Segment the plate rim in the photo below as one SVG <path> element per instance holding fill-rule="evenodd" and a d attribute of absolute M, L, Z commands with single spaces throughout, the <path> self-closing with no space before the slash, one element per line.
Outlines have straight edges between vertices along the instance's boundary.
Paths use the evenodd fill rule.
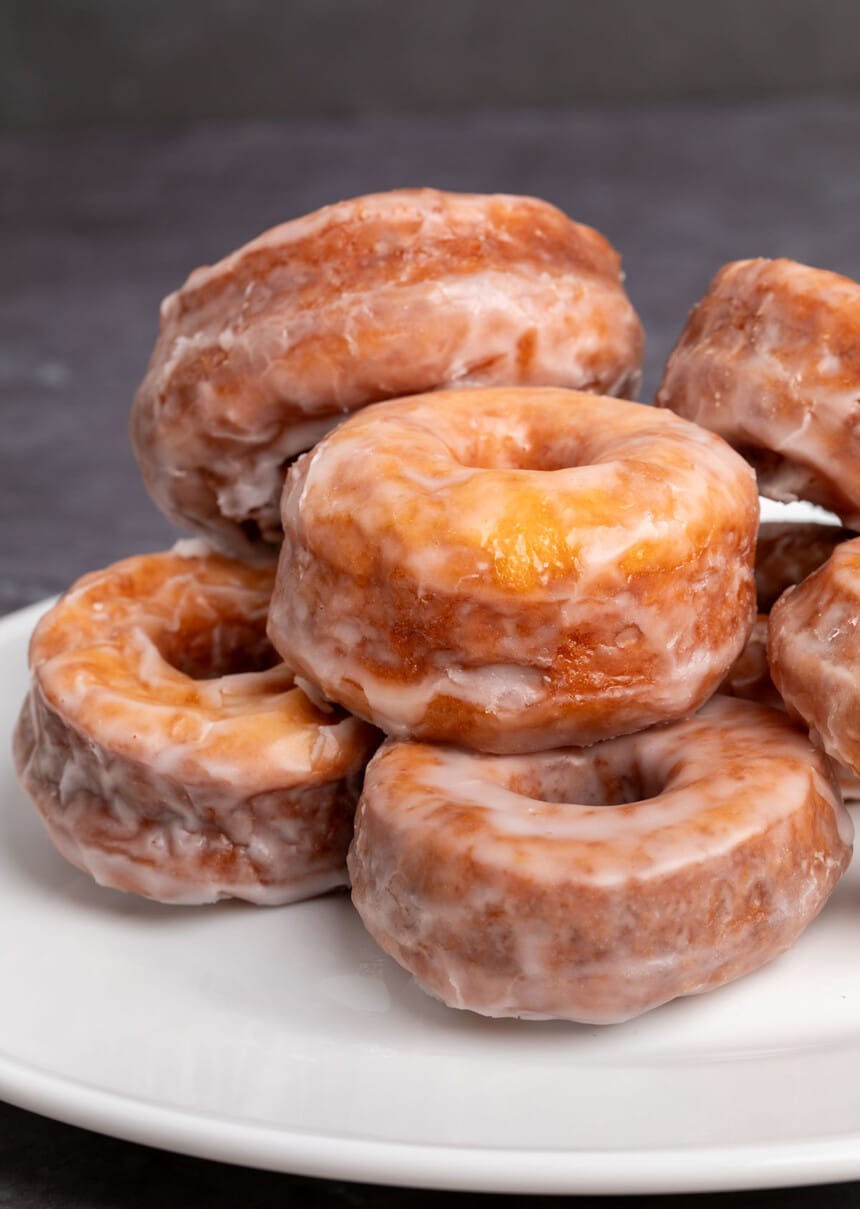
<path fill-rule="evenodd" d="M 44 1072 L 0 1053 L 0 1094 L 8 1103 L 70 1125 L 173 1153 L 286 1174 L 431 1190 L 521 1194 L 635 1195 L 740 1191 L 852 1181 L 860 1176 L 860 1132 L 802 1141 L 793 1138 L 778 1144 L 635 1149 L 620 1151 L 511 1150 L 325 1136 L 165 1107 Z"/>

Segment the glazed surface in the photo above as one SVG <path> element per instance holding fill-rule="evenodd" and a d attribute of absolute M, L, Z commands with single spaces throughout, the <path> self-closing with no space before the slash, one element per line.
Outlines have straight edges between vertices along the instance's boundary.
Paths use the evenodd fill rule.
<path fill-rule="evenodd" d="M 839 545 L 825 564 L 778 600 L 770 615 L 768 654 L 772 677 L 789 710 L 804 721 L 829 755 L 860 775 L 860 635 L 857 628 L 860 617 L 860 538 Z"/>
<path fill-rule="evenodd" d="M 199 269 L 162 306 L 160 335 L 132 411 L 132 438 L 150 494 L 171 519 L 244 556 L 274 553 L 280 540 L 279 500 L 286 465 L 348 413 L 377 400 L 450 386 L 521 384 L 561 385 L 620 395 L 634 395 L 639 383 L 643 342 L 642 328 L 623 288 L 619 256 L 603 236 L 538 199 L 404 190 L 347 200 L 272 229 L 215 265 Z"/>
<path fill-rule="evenodd" d="M 379 404 L 349 419 L 291 469 L 283 498 L 284 548 L 269 617 L 269 636 L 286 661 L 331 698 L 398 737 L 413 736 L 502 752 L 587 743 L 692 712 L 711 694 L 742 647 L 754 619 L 753 552 L 759 509 L 752 472 L 724 442 L 664 411 L 578 392 L 541 389 L 455 391 Z"/>
<path fill-rule="evenodd" d="M 847 278 L 784 259 L 731 262 L 719 271 L 704 298 L 694 307 L 667 365 L 655 402 L 721 434 L 755 466 L 761 493 L 779 501 L 808 500 L 834 511 L 852 530 L 860 527 L 860 314 L 860 285 Z"/>
<path fill-rule="evenodd" d="M 581 750 L 555 750 L 528 756 L 486 756 L 451 748 L 388 740 L 368 767 L 349 862 L 353 899 L 365 925 L 383 949 L 414 974 L 423 987 L 449 1005 L 493 1016 L 552 1017 L 595 1023 L 622 1021 L 679 996 L 709 990 L 757 968 L 788 947 L 820 910 L 850 860 L 852 823 L 833 785 L 827 760 L 783 713 L 717 696 L 693 719 Z"/>
<path fill-rule="evenodd" d="M 267 905 L 307 897 L 345 882 L 345 859 L 361 770 L 378 740 L 371 728 L 339 711 L 320 712 L 300 691 L 265 639 L 265 622 L 273 575 L 269 569 L 246 567 L 213 553 L 202 542 L 182 542 L 171 552 L 128 559 L 78 581 L 38 625 L 29 648 L 33 683 L 18 723 L 14 746 L 19 778 L 37 806 L 59 851 L 103 884 L 167 902 L 196 903 L 232 896 Z"/>

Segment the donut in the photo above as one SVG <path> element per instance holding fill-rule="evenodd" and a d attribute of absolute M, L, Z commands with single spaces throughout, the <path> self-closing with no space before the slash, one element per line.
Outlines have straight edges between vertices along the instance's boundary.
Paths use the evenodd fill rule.
<path fill-rule="evenodd" d="M 452 194 L 422 188 L 358 197 L 273 228 L 212 267 L 199 268 L 162 305 L 160 334 L 132 410 L 132 440 L 149 492 L 170 519 L 246 559 L 276 555 L 280 539 L 279 502 L 286 465 L 344 416 L 370 402 L 447 386 L 530 384 L 569 386 L 607 394 L 634 395 L 640 381 L 643 330 L 624 290 L 619 256 L 601 233 L 573 221 L 548 203 L 533 198 Z"/>
<path fill-rule="evenodd" d="M 857 627 L 860 616 L 860 537 L 840 544 L 825 563 L 800 584 L 782 595 L 771 610 L 768 639 L 768 656 L 772 678 L 790 713 L 804 721 L 815 739 L 831 757 L 860 775 L 860 634 Z"/>
<path fill-rule="evenodd" d="M 860 285 L 844 277 L 785 259 L 752 259 L 728 264 L 718 272 L 704 298 L 694 307 L 669 361 L 655 402 L 722 435 L 753 464 L 762 494 L 779 501 L 807 500 L 833 510 L 850 529 L 860 528 L 860 311 Z"/>
<path fill-rule="evenodd" d="M 549 388 L 502 388 L 444 392 L 377 404 L 351 417 L 290 469 L 283 499 L 284 544 L 269 616 L 269 637 L 286 662 L 327 697 L 399 738 L 412 737 L 503 753 L 593 742 L 691 713 L 713 692 L 742 647 L 754 620 L 753 552 L 759 512 L 754 477 L 745 462 L 717 437 L 671 414 L 632 402 Z"/>
<path fill-rule="evenodd" d="M 755 701 L 779 709 L 785 705 L 771 678 L 767 657 L 768 615 L 773 605 L 783 592 L 799 583 L 825 562 L 836 547 L 853 536 L 847 530 L 831 524 L 797 521 L 777 521 L 760 523 L 755 554 L 755 577 L 758 614 L 745 646 L 729 670 L 720 688 L 720 693 Z"/>
<path fill-rule="evenodd" d="M 562 1019 L 599 1024 L 623 1021 L 679 996 L 704 992 L 753 971 L 789 947 L 816 916 L 850 861 L 852 823 L 833 785 L 827 760 L 784 714 L 747 702 L 715 697 L 694 718 L 583 749 L 563 749 L 524 756 L 488 756 L 448 747 L 387 740 L 368 767 L 348 861 L 354 905 L 375 941 L 444 1004 L 492 1016 Z"/>
<path fill-rule="evenodd" d="M 723 694 L 754 701 L 778 709 L 785 709 L 784 703 L 772 680 L 767 655 L 769 612 L 773 604 L 784 591 L 800 582 L 821 565 L 838 545 L 853 535 L 834 525 L 811 522 L 780 521 L 760 524 L 755 569 L 759 614 L 744 648 L 730 669 L 719 690 Z M 854 803 L 860 802 L 860 777 L 838 761 L 834 761 L 834 772 L 844 801 Z"/>
<path fill-rule="evenodd" d="M 776 600 L 786 589 L 799 583 L 826 561 L 837 546 L 854 536 L 850 531 L 833 524 L 797 521 L 777 521 L 760 523 L 756 549 L 755 574 L 758 608 L 761 613 L 768 614 Z"/>
<path fill-rule="evenodd" d="M 274 574 L 269 568 L 249 568 L 222 557 L 198 541 L 180 543 L 173 551 L 130 558 L 81 578 L 39 622 L 30 645 L 31 686 L 14 735 L 14 757 L 20 781 L 33 800 L 58 851 L 101 884 L 167 903 L 204 903 L 231 896 L 260 904 L 280 904 L 320 893 L 346 882 L 345 860 L 363 766 L 380 739 L 369 726 L 338 711 L 322 712 L 301 693 L 265 638 L 265 618 Z"/>

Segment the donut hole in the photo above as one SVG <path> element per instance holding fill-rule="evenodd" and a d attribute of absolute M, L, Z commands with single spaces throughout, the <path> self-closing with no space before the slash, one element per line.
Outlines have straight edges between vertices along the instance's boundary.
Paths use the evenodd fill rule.
<path fill-rule="evenodd" d="M 586 752 L 582 753 L 549 754 L 546 758 L 535 763 L 528 773 L 519 776 L 511 788 L 527 797 L 549 804 L 564 804 L 590 806 L 624 806 L 651 800 L 661 795 L 666 787 L 665 779 L 656 769 L 643 767 L 640 762 L 629 759 L 611 759 Z"/>
<path fill-rule="evenodd" d="M 462 465 L 470 469 L 510 469 L 528 471 L 550 471 L 573 468 L 590 464 L 592 458 L 576 434 L 544 431 L 545 426 L 535 423 L 511 430 L 510 419 L 505 420 L 500 412 L 498 426 L 469 433 L 468 439 L 451 450 L 452 455 Z"/>
<path fill-rule="evenodd" d="M 260 627 L 242 619 L 228 619 L 212 627 L 188 628 L 160 635 L 156 642 L 160 655 L 172 668 L 193 680 L 218 679 L 227 676 L 263 672 L 275 666 L 282 660 Z"/>

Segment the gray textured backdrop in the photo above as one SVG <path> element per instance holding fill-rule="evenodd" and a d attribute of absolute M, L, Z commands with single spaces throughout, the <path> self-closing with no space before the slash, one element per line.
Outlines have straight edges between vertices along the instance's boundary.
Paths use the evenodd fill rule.
<path fill-rule="evenodd" d="M 0 0 L 0 126 L 34 128 L 404 111 L 439 112 L 466 108 L 558 106 L 585 101 L 769 96 L 860 91 L 860 4 L 852 0 L 433 0 Z"/>

